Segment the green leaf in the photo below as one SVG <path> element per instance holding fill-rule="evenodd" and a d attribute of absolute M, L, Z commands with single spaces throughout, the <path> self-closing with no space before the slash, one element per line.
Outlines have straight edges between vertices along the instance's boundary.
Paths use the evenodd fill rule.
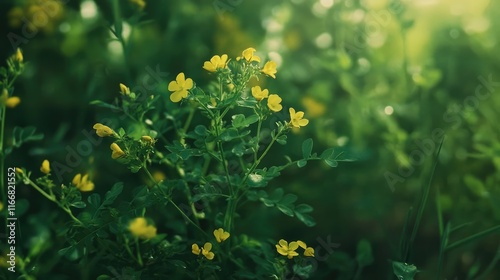
<path fill-rule="evenodd" d="M 197 125 L 194 130 L 195 133 L 200 136 L 206 136 L 210 133 L 209 132 L 205 126 L 203 125 Z"/>
<path fill-rule="evenodd" d="M 300 168 L 304 167 L 307 163 L 307 160 L 300 160 L 297 162 L 297 166 Z"/>
<path fill-rule="evenodd" d="M 298 197 L 296 195 L 292 194 L 287 194 L 281 199 L 280 204 L 288 205 L 292 205 L 296 200 L 297 202 Z"/>
<path fill-rule="evenodd" d="M 227 142 L 240 137 L 240 136 L 237 129 L 233 128 L 229 128 L 229 129 L 224 130 L 219 137 L 220 137 L 221 140 Z"/>
<path fill-rule="evenodd" d="M 86 206 L 86 204 L 82 201 L 77 201 L 73 203 L 69 206 L 71 206 L 75 208 L 85 208 Z"/>
<path fill-rule="evenodd" d="M 32 126 L 30 126 L 23 128 L 19 127 L 15 127 L 13 131 L 13 146 L 18 148 L 24 143 L 29 141 L 33 141 L 42 140 L 44 136 L 43 134 L 36 134 L 36 128 Z"/>
<path fill-rule="evenodd" d="M 310 265 L 301 265 L 295 264 L 293 267 L 293 272 L 300 277 L 305 279 L 309 278 L 309 277 L 315 270 L 313 266 L 314 265 L 308 264 Z"/>
<path fill-rule="evenodd" d="M 99 100 L 94 100 L 89 103 L 92 105 L 96 105 L 100 107 L 109 109 L 123 111 L 122 108 L 115 106 L 111 104 L 109 104 Z"/>
<path fill-rule="evenodd" d="M 334 152 L 335 152 L 334 148 L 330 148 L 326 150 L 320 155 L 321 160 L 322 159 L 325 160 L 329 159 L 333 159 L 334 157 Z"/>
<path fill-rule="evenodd" d="M 325 163 L 331 167 L 336 167 L 338 166 L 338 162 L 334 160 L 330 160 L 328 159 L 323 161 L 325 162 Z"/>
<path fill-rule="evenodd" d="M 299 213 L 301 212 L 294 211 L 295 214 L 298 219 L 306 225 L 306 226 L 311 227 L 316 225 L 316 223 L 313 218 L 313 217 L 307 214 Z"/>
<path fill-rule="evenodd" d="M 91 195 L 90 195 L 87 200 L 88 202 L 93 208 L 98 209 L 100 207 L 101 203 L 101 199 L 99 194 L 95 193 Z"/>
<path fill-rule="evenodd" d="M 419 272 L 418 271 L 416 266 L 410 264 L 393 261 L 392 264 L 393 269 L 393 273 L 396 275 L 398 280 L 413 280 L 415 275 Z"/>
<path fill-rule="evenodd" d="M 282 135 L 276 139 L 276 143 L 277 142 L 282 145 L 286 145 L 287 141 L 287 135 Z"/>
<path fill-rule="evenodd" d="M 374 260 L 372 252 L 372 248 L 370 242 L 365 239 L 363 239 L 358 242 L 357 247 L 357 252 L 356 259 L 360 267 L 364 267 L 369 265 L 373 263 Z"/>
<path fill-rule="evenodd" d="M 113 203 L 119 194 L 121 194 L 121 193 L 123 189 L 123 183 L 121 182 L 117 182 L 119 183 L 115 183 L 111 189 L 107 193 L 106 191 L 104 202 L 103 201 L 102 205 L 109 205 Z"/>
<path fill-rule="evenodd" d="M 307 204 L 300 204 L 296 206 L 295 211 L 301 213 L 309 213 L 313 211 L 313 207 Z"/>
<path fill-rule="evenodd" d="M 277 204 L 276 207 L 283 213 L 288 216 L 293 217 L 294 217 L 293 205 L 291 205 Z"/>
<path fill-rule="evenodd" d="M 306 159 L 310 158 L 312 152 L 313 144 L 313 140 L 310 138 L 309 138 L 305 140 L 302 145 L 302 154 L 304 159 Z"/>

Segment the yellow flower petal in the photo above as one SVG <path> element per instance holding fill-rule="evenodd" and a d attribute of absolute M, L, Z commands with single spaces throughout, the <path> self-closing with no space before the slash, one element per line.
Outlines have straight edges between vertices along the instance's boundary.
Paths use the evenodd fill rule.
<path fill-rule="evenodd" d="M 19 97 L 15 96 L 8 98 L 7 99 L 5 102 L 6 107 L 10 108 L 14 108 L 18 106 L 21 101 L 21 99 Z"/>
<path fill-rule="evenodd" d="M 142 239 L 150 239 L 156 236 L 157 228 L 151 225 L 148 225 L 147 220 L 143 217 L 137 217 L 129 223 L 129 227 L 128 228 L 131 233 L 135 236 Z"/>
<path fill-rule="evenodd" d="M 96 134 L 100 137 L 106 137 L 114 135 L 114 131 L 109 127 L 100 123 L 97 123 L 92 127 L 96 130 Z"/>
<path fill-rule="evenodd" d="M 270 76 L 275 79 L 276 77 L 275 75 L 277 72 L 276 68 L 277 66 L 276 62 L 272 61 L 271 61 L 266 62 L 266 63 L 261 71 L 265 74 L 269 76 Z"/>
<path fill-rule="evenodd" d="M 192 244 L 192 253 L 196 255 L 199 255 L 201 251 L 198 245 L 196 244 Z"/>
<path fill-rule="evenodd" d="M 120 93 L 123 95 L 130 95 L 130 91 L 129 87 L 128 87 L 122 83 L 119 84 L 120 89 Z"/>
<path fill-rule="evenodd" d="M 112 159 L 116 159 L 121 157 L 125 155 L 125 154 L 121 148 L 116 143 L 112 143 L 110 146 L 110 147 L 112 151 Z"/>
<path fill-rule="evenodd" d="M 221 228 L 214 230 L 214 232 L 213 233 L 218 243 L 220 243 L 224 241 L 229 238 L 230 234 L 229 232 L 225 232 L 222 228 Z"/>
<path fill-rule="evenodd" d="M 269 94 L 268 102 L 267 104 L 270 110 L 271 110 L 274 112 L 278 112 L 282 110 L 282 105 L 280 104 L 282 100 L 277 94 L 271 94 L 270 96 Z"/>
<path fill-rule="evenodd" d="M 15 60 L 17 60 L 19 62 L 23 62 L 23 55 L 20 49 L 21 48 L 17 48 L 15 56 Z"/>
<path fill-rule="evenodd" d="M 308 247 L 305 249 L 304 256 L 313 257 L 314 257 L 314 249 L 312 247 Z"/>
<path fill-rule="evenodd" d="M 252 96 L 258 101 L 260 101 L 268 97 L 269 91 L 266 89 L 262 90 L 260 86 L 255 86 L 251 88 Z"/>
<path fill-rule="evenodd" d="M 41 172 L 43 172 L 45 174 L 49 174 L 51 170 L 50 168 L 50 164 L 48 160 L 44 160 L 42 163 L 41 167 L 40 168 Z"/>

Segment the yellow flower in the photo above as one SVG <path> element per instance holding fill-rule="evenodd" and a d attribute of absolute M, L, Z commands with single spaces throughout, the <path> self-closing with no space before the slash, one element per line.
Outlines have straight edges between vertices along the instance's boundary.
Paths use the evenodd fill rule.
<path fill-rule="evenodd" d="M 82 177 L 80 173 L 79 173 L 75 175 L 72 181 L 72 183 L 79 191 L 84 192 L 92 191 L 94 188 L 94 183 L 88 179 L 88 174 L 86 174 Z"/>
<path fill-rule="evenodd" d="M 206 242 L 204 245 L 204 247 L 202 249 L 202 253 L 208 260 L 212 260 L 214 257 L 214 253 L 212 252 L 210 252 L 212 248 L 212 244 L 210 242 Z"/>
<path fill-rule="evenodd" d="M 15 169 L 16 173 L 23 174 L 24 173 L 22 169 L 17 167 Z"/>
<path fill-rule="evenodd" d="M 100 137 L 105 137 L 114 135 L 114 131 L 109 127 L 100 123 L 95 123 L 97 124 L 94 124 L 93 128 L 96 129 L 96 134 Z"/>
<path fill-rule="evenodd" d="M 270 94 L 268 100 L 267 104 L 269 108 L 269 109 L 275 112 L 278 112 L 282 110 L 282 105 L 280 104 L 282 100 L 277 94 Z"/>
<path fill-rule="evenodd" d="M 182 98 L 187 98 L 188 94 L 188 90 L 192 89 L 194 85 L 192 80 L 191 78 L 185 79 L 185 76 L 183 72 L 182 72 L 177 75 L 177 76 L 175 81 L 171 81 L 168 86 L 168 90 L 173 92 L 170 96 L 170 100 L 173 102 L 177 102 L 181 101 Z"/>
<path fill-rule="evenodd" d="M 303 97 L 302 102 L 306 109 L 306 111 L 311 118 L 318 117 L 324 114 L 326 110 L 326 108 L 324 104 L 319 102 L 312 98 L 305 96 L 307 97 Z"/>
<path fill-rule="evenodd" d="M 255 61 L 259 62 L 261 61 L 259 57 L 258 56 L 254 56 L 254 51 L 255 53 L 256 49 L 250 47 L 250 48 L 245 49 L 242 53 L 242 57 L 249 62 Z M 241 59 L 241 57 L 238 57 L 237 60 Z"/>
<path fill-rule="evenodd" d="M 15 60 L 19 62 L 23 62 L 23 55 L 20 49 L 21 48 L 17 48 L 15 56 Z"/>
<path fill-rule="evenodd" d="M 196 255 L 199 255 L 201 251 L 198 245 L 196 244 L 192 244 L 192 253 Z"/>
<path fill-rule="evenodd" d="M 309 120 L 305 119 L 303 119 L 304 113 L 305 112 L 299 111 L 297 112 L 296 113 L 294 108 L 290 108 L 289 110 L 290 116 L 291 119 L 290 124 L 292 127 L 299 128 L 302 126 L 306 126 L 309 122 Z"/>
<path fill-rule="evenodd" d="M 214 230 L 214 232 L 213 233 L 218 243 L 220 243 L 224 241 L 230 237 L 230 233 L 229 232 L 225 232 L 222 228 L 221 228 Z"/>
<path fill-rule="evenodd" d="M 125 155 L 125 154 L 121 148 L 116 143 L 112 143 L 110 146 L 110 147 L 112 151 L 112 159 L 116 159 L 121 157 Z"/>
<path fill-rule="evenodd" d="M 142 136 L 141 139 L 143 141 L 149 144 L 154 144 L 155 141 L 154 140 L 152 137 L 145 135 L 146 136 Z"/>
<path fill-rule="evenodd" d="M 275 79 L 276 77 L 275 75 L 277 72 L 276 68 L 277 66 L 276 62 L 272 61 L 271 61 L 266 62 L 266 63 L 261 71 L 265 74 L 269 76 L 270 76 Z"/>
<path fill-rule="evenodd" d="M 142 239 L 150 239 L 156 236 L 157 232 L 157 228 L 152 225 L 148 225 L 147 220 L 143 217 L 137 217 L 129 223 L 129 227 L 128 228 L 131 233 L 135 236 Z"/>
<path fill-rule="evenodd" d="M 130 91 L 129 87 L 128 87 L 122 83 L 119 84 L 120 92 L 122 95 L 126 95 L 126 96 L 130 95 Z"/>
<path fill-rule="evenodd" d="M 15 96 L 12 97 L 8 98 L 7 98 L 5 102 L 6 107 L 11 108 L 15 108 L 21 101 L 19 97 Z"/>
<path fill-rule="evenodd" d="M 261 87 L 259 86 L 255 86 L 251 88 L 252 94 L 252 96 L 258 101 L 260 101 L 268 97 L 269 92 L 267 89 L 261 90 Z"/>
<path fill-rule="evenodd" d="M 209 60 L 211 61 L 205 61 L 204 64 L 203 69 L 204 69 L 210 72 L 216 72 L 217 69 L 226 67 L 227 60 L 228 58 L 227 54 L 223 54 L 222 56 L 215 55 Z"/>
<path fill-rule="evenodd" d="M 0 200 L 0 211 L 3 210 L 4 206 L 2 202 Z"/>
<path fill-rule="evenodd" d="M 145 5 L 146 7 L 146 2 L 143 0 L 130 0 L 130 2 L 136 5 L 140 10 L 144 9 Z"/>
<path fill-rule="evenodd" d="M 304 256 L 313 257 L 314 257 L 314 248 L 310 247 L 307 247 L 306 243 L 302 241 L 298 240 L 297 242 L 300 247 L 304 249 Z"/>
<path fill-rule="evenodd" d="M 50 168 L 50 164 L 48 160 L 44 160 L 42 163 L 41 168 L 40 166 L 40 171 L 44 173 L 45 174 L 49 174 L 51 170 Z"/>
<path fill-rule="evenodd" d="M 296 252 L 295 251 L 299 246 L 297 242 L 290 242 L 290 244 L 288 244 L 288 242 L 283 239 L 282 238 L 279 242 L 279 244 L 275 245 L 278 253 L 284 256 L 286 256 L 290 259 L 291 259 L 295 256 L 296 256 L 300 255 Z"/>

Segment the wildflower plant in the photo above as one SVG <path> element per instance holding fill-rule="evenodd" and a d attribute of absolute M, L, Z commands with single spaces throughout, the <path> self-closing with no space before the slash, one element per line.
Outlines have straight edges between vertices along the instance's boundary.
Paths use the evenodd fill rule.
<path fill-rule="evenodd" d="M 95 123 L 92 128 L 110 150 L 103 149 L 115 163 L 124 165 L 133 173 L 138 173 L 146 179 L 144 184 L 129 191 L 123 192 L 126 183 L 118 182 L 111 187 L 94 184 L 91 173 L 77 173 L 67 185 L 56 186 L 51 179 L 50 163 L 47 159 L 41 165 L 42 176 L 34 182 L 24 170 L 18 176 L 68 213 L 75 223 L 66 232 L 69 244 L 59 253 L 72 260 L 84 259 L 105 250 L 113 252 L 112 264 L 130 268 L 144 277 L 161 275 L 170 279 L 201 278 L 226 279 L 230 277 L 249 277 L 258 278 L 272 276 L 282 278 L 292 271 L 300 270 L 302 276 L 312 272 L 301 259 L 314 256 L 314 249 L 299 240 L 288 243 L 281 239 L 275 249 L 268 241 L 254 239 L 239 229 L 245 217 L 238 214 L 242 203 L 262 203 L 302 222 L 307 226 L 315 226 L 311 205 L 297 203 L 298 197 L 282 188 L 275 188 L 272 182 L 285 168 L 295 165 L 302 168 L 311 160 L 322 160 L 329 166 L 336 167 L 340 155 L 330 148 L 319 155 L 313 152 L 313 142 L 311 138 L 303 142 L 299 159 L 284 155 L 282 165 L 266 166 L 265 161 L 270 150 L 277 145 L 286 145 L 290 130 L 306 126 L 309 122 L 303 112 L 292 108 L 285 109 L 286 93 L 276 93 L 273 89 L 249 85 L 252 79 L 278 78 L 277 64 L 270 60 L 261 65 L 261 59 L 253 48 L 247 48 L 238 58 L 229 58 L 227 54 L 215 55 L 199 67 L 214 80 L 201 88 L 186 72 L 177 73 L 172 81 L 165 81 L 167 92 L 154 93 L 134 92 L 125 82 L 118 85 L 114 104 L 96 100 L 92 104 L 118 112 L 125 116 L 120 122 Z M 160 180 L 151 173 L 153 169 L 168 174 Z M 93 191 L 105 188 L 104 198 Z M 76 216 L 71 208 L 82 208 Z M 264 132 L 263 126 L 272 128 Z M 299 257 L 298 248 L 303 251 Z"/>

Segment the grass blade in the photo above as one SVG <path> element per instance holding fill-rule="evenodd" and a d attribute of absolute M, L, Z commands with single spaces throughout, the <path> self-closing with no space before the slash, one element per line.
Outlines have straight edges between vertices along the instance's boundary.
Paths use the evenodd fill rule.
<path fill-rule="evenodd" d="M 499 232 L 500 232 L 500 225 L 496 226 L 478 233 L 470 236 L 459 241 L 455 242 L 450 245 L 446 247 L 446 251 L 448 251 L 454 249 L 470 242 L 472 242 L 479 239 L 492 233 Z"/>

